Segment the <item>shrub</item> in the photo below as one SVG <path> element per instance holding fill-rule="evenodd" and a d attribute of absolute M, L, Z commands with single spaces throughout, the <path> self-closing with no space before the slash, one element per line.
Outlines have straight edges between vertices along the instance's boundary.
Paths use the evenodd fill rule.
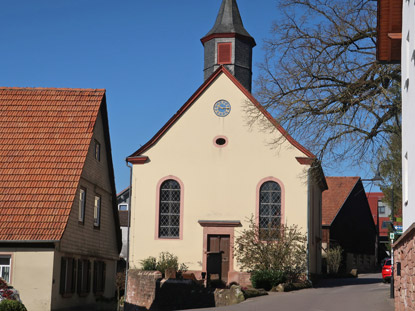
<path fill-rule="evenodd" d="M 337 274 L 341 263 L 343 250 L 340 246 L 336 246 L 338 247 L 330 248 L 327 252 L 327 265 L 329 272 L 333 274 Z"/>
<path fill-rule="evenodd" d="M 260 230 L 253 216 L 249 220 L 249 228 L 242 231 L 235 241 L 235 255 L 242 269 L 249 271 L 284 271 L 285 275 L 290 278 L 290 281 L 294 281 L 302 276 L 306 271 L 306 243 L 307 239 L 306 234 L 302 233 L 298 226 L 294 225 L 290 226 L 284 224 L 274 227 L 270 227 L 266 230 Z"/>
<path fill-rule="evenodd" d="M 142 270 L 151 271 L 157 270 L 157 265 L 156 258 L 151 256 L 147 258 L 140 261 L 141 267 L 142 265 Z"/>
<path fill-rule="evenodd" d="M 279 285 L 277 284 L 283 283 L 286 281 L 286 277 L 284 272 L 283 271 L 273 270 L 259 270 L 251 273 L 251 281 L 254 288 L 262 288 L 268 291 L 273 287 Z"/>
<path fill-rule="evenodd" d="M 27 310 L 24 305 L 20 302 L 16 300 L 9 300 L 5 299 L 0 302 L 0 311 L 27 311 Z"/>
<path fill-rule="evenodd" d="M 179 265 L 178 261 L 178 257 L 168 252 L 160 252 L 158 260 L 156 266 L 156 270 L 161 271 L 159 272 L 164 273 L 166 269 L 174 269 L 178 272 Z"/>

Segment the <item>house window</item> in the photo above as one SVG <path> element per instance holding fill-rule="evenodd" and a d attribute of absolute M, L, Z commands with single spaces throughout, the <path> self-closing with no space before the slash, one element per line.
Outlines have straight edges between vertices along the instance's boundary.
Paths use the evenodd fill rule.
<path fill-rule="evenodd" d="M 390 226 L 391 222 L 389 221 L 383 221 L 382 224 L 382 229 L 386 229 Z"/>
<path fill-rule="evenodd" d="M 232 43 L 230 42 L 226 42 L 228 43 L 218 43 L 217 48 L 217 54 L 218 64 L 230 64 L 232 61 Z"/>
<path fill-rule="evenodd" d="M 60 294 L 67 296 L 75 292 L 76 269 L 76 262 L 74 258 L 65 257 L 61 257 L 61 263 L 60 286 Z"/>
<path fill-rule="evenodd" d="M 93 286 L 93 290 L 94 294 L 99 295 L 103 294 L 105 289 L 105 283 L 106 267 L 105 262 L 101 261 L 94 261 L 94 267 Z"/>
<path fill-rule="evenodd" d="M 0 256 L 0 277 L 6 281 L 8 283 L 10 283 L 10 279 L 11 263 L 11 256 Z"/>
<path fill-rule="evenodd" d="M 126 204 L 120 204 L 119 207 L 119 211 L 128 211 L 128 205 Z"/>
<path fill-rule="evenodd" d="M 99 227 L 100 225 L 101 207 L 101 196 L 97 195 L 95 195 L 94 212 L 94 225 L 95 227 Z"/>
<path fill-rule="evenodd" d="M 89 260 L 78 259 L 78 268 L 77 287 L 77 291 L 80 296 L 84 295 L 90 292 L 90 284 L 91 274 L 90 272 L 91 268 L 91 264 Z"/>
<path fill-rule="evenodd" d="M 79 199 L 79 214 L 78 218 L 79 222 L 83 223 L 84 221 L 85 215 L 86 197 L 86 189 L 82 188 L 80 188 Z"/>
<path fill-rule="evenodd" d="M 264 232 L 272 228 L 277 228 L 281 223 L 281 189 L 280 185 L 276 182 L 272 181 L 267 181 L 262 184 L 260 188 L 259 201 L 259 227 L 260 231 Z"/>
<path fill-rule="evenodd" d="M 383 206 L 379 206 L 379 214 L 385 214 L 385 207 Z"/>
<path fill-rule="evenodd" d="M 179 238 L 180 234 L 180 205 L 181 191 L 179 183 L 174 180 L 170 179 L 165 181 L 161 184 L 160 191 L 159 214 L 159 238 Z"/>
<path fill-rule="evenodd" d="M 101 146 L 99 142 L 95 140 L 95 159 L 98 161 L 100 161 Z"/>

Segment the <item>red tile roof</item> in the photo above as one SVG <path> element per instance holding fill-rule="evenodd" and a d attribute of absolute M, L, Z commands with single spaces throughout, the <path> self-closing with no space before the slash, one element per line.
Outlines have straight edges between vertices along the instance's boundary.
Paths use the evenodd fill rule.
<path fill-rule="evenodd" d="M 11 88 L 0 87 L 0 241 L 51 241 L 60 239 L 66 226 L 92 136 L 97 115 L 105 95 L 105 90 L 99 89 Z"/>
<path fill-rule="evenodd" d="M 322 225 L 330 225 L 345 202 L 347 198 L 355 186 L 358 181 L 359 181 L 360 177 L 326 177 L 327 184 L 328 186 L 328 190 L 324 191 L 322 195 Z"/>

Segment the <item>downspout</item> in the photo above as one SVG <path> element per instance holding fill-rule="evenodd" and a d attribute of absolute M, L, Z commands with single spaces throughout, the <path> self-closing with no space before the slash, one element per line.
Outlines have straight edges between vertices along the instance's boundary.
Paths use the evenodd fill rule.
<path fill-rule="evenodd" d="M 132 169 L 133 167 L 129 165 L 128 161 L 126 161 L 126 165 L 130 168 L 130 183 L 129 192 L 128 207 L 128 211 L 127 216 L 128 214 L 127 221 L 127 256 L 126 263 L 125 282 L 124 299 L 126 299 L 128 283 L 129 260 L 129 255 L 130 235 L 130 227 L 131 209 L 132 189 Z"/>
<path fill-rule="evenodd" d="M 311 201 L 310 203 L 311 197 L 310 190 L 311 186 L 310 173 L 311 168 L 310 168 L 307 173 L 307 199 L 307 247 L 307 267 L 306 265 L 307 272 L 306 270 L 307 276 L 307 280 L 310 281 L 310 246 L 309 248 L 310 242 L 310 213 Z"/>

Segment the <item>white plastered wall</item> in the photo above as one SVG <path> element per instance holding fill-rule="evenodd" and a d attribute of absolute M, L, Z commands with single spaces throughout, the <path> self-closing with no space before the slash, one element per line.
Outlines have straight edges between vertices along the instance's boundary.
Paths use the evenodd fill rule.
<path fill-rule="evenodd" d="M 403 0 L 403 17 L 402 40 L 402 62 L 401 66 L 402 70 L 402 143 L 403 184 L 402 186 L 403 192 L 403 230 L 405 231 L 411 224 L 415 222 L 415 164 L 415 144 L 413 140 L 413 133 L 415 133 L 415 124 L 414 120 L 415 112 L 415 5 L 414 0 Z"/>
<path fill-rule="evenodd" d="M 11 285 L 18 290 L 21 299 L 27 310 L 34 311 L 41 311 L 50 310 L 51 306 L 52 287 L 53 277 L 53 266 L 54 254 L 53 250 L 31 250 L 27 251 L 23 249 L 11 249 L 9 253 L 12 259 L 11 266 Z"/>

